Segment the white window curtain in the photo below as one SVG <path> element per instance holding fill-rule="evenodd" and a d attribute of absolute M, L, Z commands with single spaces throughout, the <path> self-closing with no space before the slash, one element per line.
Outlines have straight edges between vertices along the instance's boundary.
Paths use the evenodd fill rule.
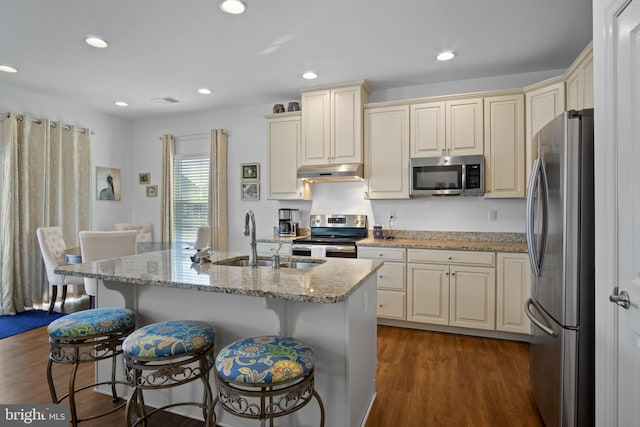
<path fill-rule="evenodd" d="M 211 226 L 211 249 L 217 251 L 226 251 L 228 243 L 227 238 L 228 234 L 227 229 L 228 216 L 227 205 L 227 137 L 225 129 L 213 129 L 211 133 L 210 163 L 209 170 L 208 221 Z M 167 134 L 162 136 L 163 144 L 163 150 L 162 205 L 162 242 L 170 242 L 174 233 L 173 228 L 176 224 L 176 213 L 174 209 L 175 196 L 173 192 L 175 187 L 174 165 L 175 159 L 175 136 Z"/>
<path fill-rule="evenodd" d="M 49 297 L 49 289 L 35 232 L 38 227 L 60 225 L 63 231 L 63 236 L 68 247 L 78 246 L 78 231 L 91 229 L 90 170 L 90 133 L 88 129 L 78 129 L 71 125 L 63 125 L 44 119 L 35 119 L 8 112 L 3 118 L 2 161 L 0 228 L 0 314 L 11 314 L 46 303 Z"/>

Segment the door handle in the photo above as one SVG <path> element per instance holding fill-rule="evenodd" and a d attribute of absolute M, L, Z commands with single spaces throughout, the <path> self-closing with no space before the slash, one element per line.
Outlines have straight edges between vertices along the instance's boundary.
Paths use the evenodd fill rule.
<path fill-rule="evenodd" d="M 540 328 L 543 331 L 549 335 L 554 337 L 558 335 L 550 326 L 544 325 L 541 321 L 537 319 L 531 310 L 529 306 L 534 306 L 539 312 L 540 310 L 536 303 L 533 299 L 529 298 L 526 302 L 524 307 L 526 316 L 530 319 L 530 321 Z"/>
<path fill-rule="evenodd" d="M 619 292 L 619 288 L 616 286 L 614 289 L 613 295 L 610 295 L 609 300 L 615 303 L 625 309 L 627 309 L 630 307 L 631 303 L 630 297 L 627 291 L 623 291 Z"/>

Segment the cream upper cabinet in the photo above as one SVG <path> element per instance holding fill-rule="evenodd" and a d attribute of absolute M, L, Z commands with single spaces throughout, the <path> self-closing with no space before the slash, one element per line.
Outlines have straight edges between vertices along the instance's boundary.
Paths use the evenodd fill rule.
<path fill-rule="evenodd" d="M 365 198 L 374 199 L 409 199 L 409 106 L 396 106 L 394 107 L 386 107 L 366 108 L 364 114 L 365 125 L 364 129 L 365 145 L 365 176 L 367 183 L 367 188 L 365 192 Z"/>
<path fill-rule="evenodd" d="M 429 102 L 411 105 L 411 140 L 410 145 L 411 157 L 426 157 L 472 155 L 483 155 L 483 98 L 478 98 L 450 100 L 439 102 Z"/>
<path fill-rule="evenodd" d="M 446 149 L 445 140 L 445 102 L 430 102 L 410 106 L 411 121 L 411 136 L 410 141 L 411 151 L 410 156 L 414 158 L 417 157 L 429 157 L 442 156 Z"/>
<path fill-rule="evenodd" d="M 301 117 L 299 112 L 295 112 L 268 116 L 268 138 L 267 171 L 268 198 L 280 200 L 291 199 L 311 199 L 311 186 L 301 180 L 297 179 L 298 154 L 301 131 Z"/>
<path fill-rule="evenodd" d="M 484 125 L 485 187 L 484 198 L 521 198 L 525 196 L 525 144 L 524 93 L 511 95 L 488 97 L 484 98 Z"/>
<path fill-rule="evenodd" d="M 537 132 L 554 118 L 565 111 L 565 84 L 563 78 L 554 78 L 538 84 L 525 88 L 525 109 L 526 113 L 525 122 L 525 154 L 526 158 L 525 169 L 525 179 L 528 180 L 533 163 L 537 157 L 537 153 L 533 143 L 533 137 Z M 524 185 L 528 185 L 527 181 Z"/>
<path fill-rule="evenodd" d="M 590 43 L 583 51 L 570 67 L 567 71 L 566 86 L 566 110 L 581 110 L 587 108 L 593 108 L 594 104 L 593 94 L 594 90 L 593 75 L 593 54 L 592 43 Z"/>
<path fill-rule="evenodd" d="M 472 99 L 446 101 L 445 105 L 446 109 L 446 131 L 447 155 L 455 156 L 464 155 L 483 155 L 483 98 L 474 98 Z"/>
<path fill-rule="evenodd" d="M 363 163 L 363 105 L 367 102 L 370 89 L 365 82 L 359 82 L 337 87 L 319 89 L 302 92 L 301 98 L 302 122 L 302 135 L 300 147 L 300 165 L 321 165 L 347 163 Z"/>
<path fill-rule="evenodd" d="M 528 254 L 524 253 L 497 253 L 496 305 L 496 330 L 500 331 L 526 334 L 530 334 L 530 324 L 524 310 L 525 302 L 530 296 L 530 288 L 531 272 Z"/>

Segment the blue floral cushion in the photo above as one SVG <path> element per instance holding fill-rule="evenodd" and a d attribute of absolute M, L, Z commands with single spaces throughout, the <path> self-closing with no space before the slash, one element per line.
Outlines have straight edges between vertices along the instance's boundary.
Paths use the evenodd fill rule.
<path fill-rule="evenodd" d="M 133 311 L 123 308 L 111 307 L 103 308 L 91 309 L 69 314 L 54 321 L 49 324 L 47 330 L 49 335 L 53 337 L 86 338 L 98 335 L 103 335 L 115 332 L 135 326 L 136 320 L 136 315 Z"/>
<path fill-rule="evenodd" d="M 138 357 L 161 358 L 181 355 L 209 345 L 213 343 L 216 335 L 215 330 L 207 322 L 185 320 L 187 321 L 167 321 L 150 324 L 135 331 L 123 341 L 123 352 Z"/>
<path fill-rule="evenodd" d="M 270 336 L 261 336 L 238 340 L 228 345 L 219 352 L 215 361 L 216 370 L 221 377 L 227 380 L 255 384 L 266 384 L 282 382 L 302 376 L 311 370 L 314 364 L 314 352 L 312 348 L 291 337 Z"/>

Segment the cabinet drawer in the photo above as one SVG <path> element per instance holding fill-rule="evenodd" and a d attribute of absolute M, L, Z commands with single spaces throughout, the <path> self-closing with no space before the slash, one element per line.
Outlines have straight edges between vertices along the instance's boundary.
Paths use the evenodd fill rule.
<path fill-rule="evenodd" d="M 256 249 L 259 254 L 264 255 L 270 255 L 274 254 L 277 249 L 279 244 L 277 243 L 258 242 L 256 245 Z M 291 255 L 291 244 L 287 243 L 283 245 L 278 253 L 281 255 Z"/>
<path fill-rule="evenodd" d="M 379 317 L 402 320 L 405 320 L 405 292 L 378 290 L 377 293 L 377 316 Z"/>
<path fill-rule="evenodd" d="M 406 274 L 405 263 L 393 262 L 388 261 L 378 270 L 377 277 L 377 289 L 401 290 L 405 290 L 405 276 Z"/>
<path fill-rule="evenodd" d="M 495 252 L 467 251 L 439 250 L 423 249 L 408 249 L 408 262 L 415 262 L 442 263 L 466 265 L 491 266 L 495 265 Z"/>
<path fill-rule="evenodd" d="M 403 248 L 375 247 L 364 247 L 358 246 L 358 257 L 362 258 L 383 260 L 394 261 L 405 261 L 406 250 Z"/>

